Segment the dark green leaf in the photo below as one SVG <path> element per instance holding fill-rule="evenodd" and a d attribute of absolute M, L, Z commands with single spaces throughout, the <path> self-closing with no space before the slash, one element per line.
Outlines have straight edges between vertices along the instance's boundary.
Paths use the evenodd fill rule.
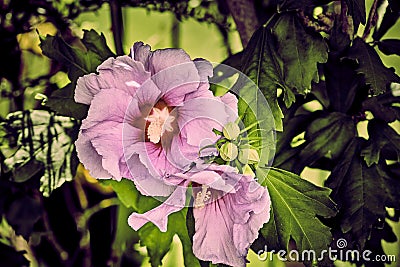
<path fill-rule="evenodd" d="M 378 43 L 378 47 L 380 51 L 387 55 L 400 55 L 400 40 L 396 39 L 385 39 L 379 42 Z"/>
<path fill-rule="evenodd" d="M 332 190 L 331 196 L 338 204 L 340 208 L 338 218 L 340 222 L 341 231 L 344 233 L 349 233 L 356 242 L 360 250 L 364 249 L 365 243 L 371 232 L 373 225 L 385 219 L 385 206 L 399 208 L 398 200 L 400 196 L 400 183 L 398 178 L 394 177 L 387 172 L 387 167 L 382 161 L 380 165 L 374 164 L 369 168 L 359 154 L 363 140 L 359 139 L 354 139 L 345 151 L 344 156 L 337 166 L 333 169 L 331 174 L 326 183 Z"/>
<path fill-rule="evenodd" d="M 14 199 L 13 202 L 9 206 L 5 213 L 5 217 L 8 223 L 12 226 L 15 231 L 17 235 L 21 235 L 27 240 L 29 240 L 29 237 L 33 230 L 34 225 L 40 218 L 42 214 L 42 207 L 40 203 L 39 199 L 28 196 L 24 196 Z"/>
<path fill-rule="evenodd" d="M 95 72 L 97 67 L 105 60 L 110 57 L 115 56 L 107 46 L 104 35 L 100 35 L 93 30 L 89 31 L 85 31 L 82 41 L 87 51 L 76 48 L 69 45 L 59 36 L 49 36 L 41 39 L 41 46 L 43 54 L 57 61 L 66 68 L 68 69 L 68 75 L 71 83 L 61 89 L 54 91 L 47 102 L 47 106 L 61 115 L 70 116 L 79 119 L 85 118 L 87 114 L 87 106 L 80 104 L 74 102 L 74 92 L 77 79 L 84 75 Z"/>
<path fill-rule="evenodd" d="M 346 0 L 350 13 L 352 16 L 354 24 L 354 29 L 356 33 L 357 31 L 360 23 L 361 23 L 365 25 L 366 21 L 366 13 L 365 0 Z"/>
<path fill-rule="evenodd" d="M 84 30 L 84 35 L 82 40 L 82 44 L 83 43 L 87 49 L 87 50 L 92 52 L 99 56 L 101 61 L 103 61 L 110 57 L 114 57 L 115 55 L 106 44 L 106 40 L 104 34 L 102 33 L 99 35 L 96 31 L 92 30 Z"/>
<path fill-rule="evenodd" d="M 88 106 L 83 104 L 77 103 L 74 100 L 74 94 L 76 83 L 70 83 L 64 87 L 53 92 L 49 98 L 46 104 L 50 109 L 56 112 L 60 115 L 72 117 L 78 119 L 84 119 L 87 115 L 88 110 Z"/>
<path fill-rule="evenodd" d="M 267 187 L 271 198 L 272 210 L 270 221 L 261 229 L 261 233 L 264 237 L 268 248 L 282 249 L 289 250 L 289 240 L 294 239 L 298 251 L 313 250 L 319 255 L 320 252 L 328 247 L 332 240 L 330 229 L 319 220 L 316 216 L 331 217 L 336 214 L 335 203 L 329 198 L 330 190 L 326 188 L 318 187 L 294 174 L 286 171 L 274 168 L 268 169 L 262 169 L 258 168 L 257 173 L 258 177 L 264 176 L 264 181 L 262 185 Z"/>
<path fill-rule="evenodd" d="M 359 65 L 357 71 L 365 75 L 366 83 L 371 86 L 371 90 L 374 95 L 378 95 L 384 93 L 386 89 L 387 84 L 391 82 L 400 82 L 400 78 L 394 73 L 393 69 L 389 69 L 385 67 L 376 51 L 369 45 L 359 38 L 356 38 L 353 42 L 353 44 L 349 51 L 348 56 L 350 58 L 358 61 Z"/>
<path fill-rule="evenodd" d="M 262 26 L 254 33 L 248 45 L 244 51 L 244 54 L 242 60 L 243 64 L 242 68 L 242 72 L 250 78 L 260 89 L 267 100 L 274 118 L 276 130 L 281 131 L 283 130 L 282 121 L 283 115 L 277 100 L 277 87 L 283 87 L 283 75 L 281 66 L 282 64 L 277 56 L 271 40 L 273 36 L 270 30 L 266 27 Z M 245 90 L 241 90 L 242 94 L 248 94 Z M 263 109 L 261 107 L 257 109 Z M 242 114 L 239 110 L 239 114 Z"/>
<path fill-rule="evenodd" d="M 346 62 L 336 60 L 332 58 L 324 65 L 324 71 L 326 83 L 326 90 L 329 97 L 330 103 L 330 108 L 337 112 L 347 113 L 352 106 L 356 96 L 357 90 L 364 81 L 364 79 L 357 74 L 353 67 Z"/>
<path fill-rule="evenodd" d="M 323 157 L 327 157 L 335 159 L 341 155 L 349 142 L 356 135 L 356 129 L 354 123 L 350 117 L 338 112 L 333 112 L 320 117 L 312 122 L 307 129 L 305 134 L 306 146 L 301 151 L 299 155 L 300 160 L 298 164 L 302 167 L 308 166 L 317 160 Z"/>
<path fill-rule="evenodd" d="M 69 78 L 72 82 L 76 81 L 79 77 L 96 71 L 97 66 L 101 64 L 102 60 L 100 56 L 95 53 L 91 51 L 86 52 L 80 49 L 73 47 L 69 45 L 59 36 L 52 36 L 48 35 L 47 37 L 41 39 L 41 44 L 40 44 L 43 54 L 57 61 L 65 67 L 68 68 L 68 74 Z"/>
<path fill-rule="evenodd" d="M 364 159 L 369 168 L 372 164 L 377 164 L 380 158 L 382 149 L 385 147 L 393 151 L 397 154 L 397 160 L 400 161 L 400 137 L 387 123 L 377 120 L 373 120 L 368 122 L 368 130 L 369 138 L 367 147 L 362 150 L 361 155 Z"/>
<path fill-rule="evenodd" d="M 327 47 L 321 36 L 306 32 L 304 28 L 298 20 L 296 16 L 292 14 L 284 14 L 276 20 L 272 20 L 269 24 L 261 27 L 255 32 L 244 52 L 242 70 L 260 89 L 267 100 L 275 121 L 276 130 L 280 131 L 283 129 L 282 124 L 283 115 L 277 100 L 277 89 L 280 88 L 284 90 L 283 95 L 286 106 L 289 107 L 295 99 L 294 90 L 298 93 L 303 94 L 311 91 L 311 81 L 318 81 L 317 63 L 321 63 L 327 61 Z"/>
<path fill-rule="evenodd" d="M 277 39 L 278 45 L 278 54 L 282 60 L 285 84 L 288 89 L 292 89 L 295 88 L 299 94 L 305 94 L 311 91 L 311 81 L 318 82 L 319 78 L 318 74 L 317 63 L 324 63 L 328 60 L 327 45 L 320 34 L 307 32 L 296 16 L 288 14 L 281 16 L 272 30 Z"/>
<path fill-rule="evenodd" d="M 400 118 L 400 114 L 398 110 L 398 108 L 390 104 L 395 103 L 399 103 L 400 99 L 399 99 L 395 97 L 388 97 L 389 94 L 384 94 L 386 95 L 382 95 L 368 98 L 362 103 L 363 110 L 369 111 L 373 113 L 374 118 L 376 118 L 384 121 L 388 123 L 394 122 L 396 119 Z M 398 101 L 390 103 L 385 103 L 388 99 L 393 98 Z M 382 99 L 382 98 L 386 98 L 387 99 Z"/>

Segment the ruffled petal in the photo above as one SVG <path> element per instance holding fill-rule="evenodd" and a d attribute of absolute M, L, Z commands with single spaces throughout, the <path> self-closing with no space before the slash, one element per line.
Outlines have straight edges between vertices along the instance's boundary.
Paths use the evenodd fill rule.
<path fill-rule="evenodd" d="M 97 69 L 99 73 L 98 78 L 99 84 L 102 89 L 113 88 L 124 91 L 132 95 L 133 95 L 138 87 L 151 77 L 150 72 L 146 71 L 142 63 L 137 61 L 132 60 L 129 56 L 121 56 L 116 58 L 110 58 L 103 62 Z"/>
<path fill-rule="evenodd" d="M 186 189 L 187 184 L 181 185 L 183 186 L 178 186 L 168 199 L 163 203 L 155 208 L 143 214 L 133 213 L 129 216 L 128 220 L 128 224 L 135 230 L 139 229 L 148 222 L 151 222 L 159 228 L 163 232 L 167 232 L 168 218 L 169 215 L 180 210 L 185 206 L 186 200 Z"/>
<path fill-rule="evenodd" d="M 163 181 L 151 175 L 148 170 L 141 162 L 138 155 L 133 155 L 127 162 L 128 166 L 133 166 L 129 170 L 136 186 L 139 191 L 142 195 L 151 196 L 168 196 L 175 190 L 175 186 L 169 185 Z"/>
<path fill-rule="evenodd" d="M 199 259 L 215 263 L 221 263 L 233 266 L 245 266 L 245 258 L 251 243 L 257 238 L 259 229 L 269 220 L 270 202 L 269 196 L 266 189 L 257 184 L 251 177 L 245 176 L 241 176 L 240 181 L 235 185 L 236 193 L 228 193 L 221 196 L 221 192 L 217 193 L 213 191 L 213 201 L 207 202 L 203 208 L 194 208 L 193 212 L 195 220 L 195 234 L 193 238 L 193 252 Z"/>
<path fill-rule="evenodd" d="M 211 63 L 204 59 L 198 58 L 193 61 L 198 71 L 200 77 L 200 81 L 208 84 L 208 78 L 213 76 L 213 67 Z"/>
<path fill-rule="evenodd" d="M 82 121 L 81 129 L 87 129 L 97 124 L 107 121 L 119 122 L 120 123 L 124 122 L 124 117 L 125 119 L 127 109 L 132 98 L 131 96 L 124 92 L 119 90 L 102 90 L 94 96 L 88 114 L 87 118 Z"/>
<path fill-rule="evenodd" d="M 104 89 L 121 90 L 131 95 L 134 95 L 136 90 L 143 83 L 150 78 L 150 72 L 146 71 L 142 63 L 134 60 L 127 56 L 123 56 L 115 58 L 110 58 L 103 62 L 97 69 L 100 74 L 89 74 L 79 78 L 77 82 L 77 86 L 75 92 L 75 102 L 81 103 L 89 105 L 95 95 Z"/>
<path fill-rule="evenodd" d="M 101 89 L 101 88 L 98 82 L 97 75 L 93 73 L 92 73 L 79 78 L 78 77 L 77 84 L 75 90 L 74 99 L 77 103 L 81 103 L 83 104 L 90 105 L 91 102 L 95 94 L 96 95 Z"/>
<path fill-rule="evenodd" d="M 101 164 L 102 158 L 97 152 L 91 143 L 89 138 L 80 132 L 77 139 L 75 143 L 78 156 L 81 162 L 89 172 L 91 176 L 100 179 L 105 179 L 110 178 L 113 176 L 105 170 Z"/>
<path fill-rule="evenodd" d="M 104 169 L 108 171 L 115 179 L 119 180 L 122 178 L 120 165 L 123 161 L 120 160 L 124 158 L 123 151 L 122 132 L 123 124 L 111 121 L 106 121 L 89 128 L 84 130 L 81 132 L 89 138 L 91 143 L 96 150 L 98 154 L 102 157 L 101 163 Z"/>
<path fill-rule="evenodd" d="M 147 71 L 149 71 L 149 57 L 151 54 L 151 47 L 148 45 L 146 45 L 142 42 L 136 42 L 133 46 L 131 50 L 131 57 L 136 61 L 140 61 L 144 66 Z"/>

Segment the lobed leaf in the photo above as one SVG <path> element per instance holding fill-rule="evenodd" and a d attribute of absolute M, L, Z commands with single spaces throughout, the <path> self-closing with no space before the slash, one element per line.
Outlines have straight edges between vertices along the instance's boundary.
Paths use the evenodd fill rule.
<path fill-rule="evenodd" d="M 360 155 L 360 149 L 364 140 L 355 138 L 347 148 L 341 161 L 336 165 L 328 179 L 326 185 L 332 189 L 331 197 L 336 201 L 340 208 L 338 217 L 340 224 L 341 231 L 344 233 L 349 233 L 356 242 L 362 251 L 374 225 L 385 218 L 385 206 L 395 208 L 399 208 L 400 186 L 399 180 L 388 172 L 388 168 L 385 163 L 377 164 L 373 164 L 369 168 Z"/>
<path fill-rule="evenodd" d="M 317 217 L 333 217 L 336 213 L 335 203 L 329 197 L 330 189 L 319 187 L 301 178 L 297 175 L 284 170 L 275 168 L 265 169 L 259 168 L 257 171 L 257 177 L 263 176 L 264 181 L 262 185 L 267 187 L 271 198 L 272 207 L 271 218 L 269 222 L 261 229 L 261 234 L 265 238 L 267 247 L 271 249 L 284 249 L 289 251 L 289 242 L 292 238 L 295 241 L 297 249 L 300 253 L 305 250 L 313 250 L 318 254 L 329 246 L 332 240 L 330 229 L 321 222 Z"/>
<path fill-rule="evenodd" d="M 386 68 L 376 51 L 369 45 L 359 38 L 356 38 L 353 42 L 353 44 L 348 53 L 348 57 L 357 61 L 358 61 L 359 65 L 357 71 L 365 75 L 366 83 L 371 86 L 371 90 L 373 95 L 378 95 L 386 92 L 387 85 L 391 82 L 400 82 L 400 78 L 395 74 L 393 69 Z"/>

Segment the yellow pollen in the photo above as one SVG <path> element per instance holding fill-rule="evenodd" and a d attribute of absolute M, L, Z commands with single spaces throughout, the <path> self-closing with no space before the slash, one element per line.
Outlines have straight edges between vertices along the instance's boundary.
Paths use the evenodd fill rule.
<path fill-rule="evenodd" d="M 167 107 L 165 107 L 161 109 L 154 107 L 152 110 L 152 114 L 147 117 L 146 121 L 150 122 L 150 123 L 147 130 L 147 135 L 150 141 L 156 144 L 160 141 L 161 137 L 165 132 L 165 131 L 172 132 L 173 130 L 172 123 L 175 119 L 175 117 L 170 115 L 169 111 Z"/>

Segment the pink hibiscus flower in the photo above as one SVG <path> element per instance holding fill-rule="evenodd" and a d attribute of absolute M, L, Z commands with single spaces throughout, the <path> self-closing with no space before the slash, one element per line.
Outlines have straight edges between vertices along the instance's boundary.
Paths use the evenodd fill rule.
<path fill-rule="evenodd" d="M 195 220 L 195 233 L 193 239 L 193 251 L 196 257 L 202 260 L 226 264 L 232 266 L 245 266 L 247 253 L 250 246 L 258 236 L 259 229 L 269 220 L 270 213 L 270 200 L 268 191 L 249 176 L 240 175 L 232 167 L 212 164 L 202 169 L 193 170 L 185 174 L 178 174 L 172 175 L 170 181 L 174 181 L 177 185 L 175 190 L 167 200 L 159 206 L 143 214 L 134 213 L 129 217 L 128 222 L 133 229 L 137 230 L 148 222 L 152 222 L 162 231 L 167 231 L 167 218 L 171 213 L 181 210 L 186 204 L 187 185 L 192 184 L 194 203 L 193 213 Z"/>
<path fill-rule="evenodd" d="M 230 94 L 216 98 L 209 89 L 208 77 L 212 76 L 212 65 L 207 61 L 199 59 L 193 61 L 182 49 L 169 49 L 150 51 L 150 47 L 140 42 L 133 46 L 131 55 L 108 59 L 97 68 L 99 74 L 90 74 L 79 78 L 75 92 L 75 101 L 90 105 L 87 118 L 83 120 L 76 145 L 79 158 L 94 177 L 119 179 L 125 177 L 133 180 L 142 194 L 156 196 L 167 196 L 173 192 L 174 187 L 165 183 L 170 174 L 178 173 L 198 157 L 199 150 L 204 144 L 215 141 L 218 137 L 212 132 L 213 128 L 221 130 L 224 124 L 237 118 L 236 98 Z"/>

